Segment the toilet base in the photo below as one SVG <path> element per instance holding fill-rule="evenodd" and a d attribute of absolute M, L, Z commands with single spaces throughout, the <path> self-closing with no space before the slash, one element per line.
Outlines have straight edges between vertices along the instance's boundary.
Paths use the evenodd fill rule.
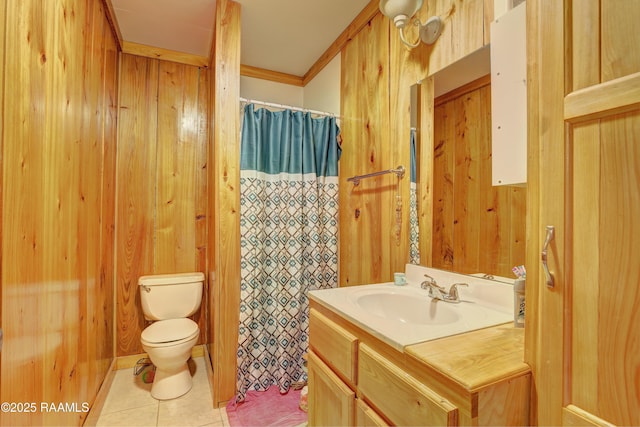
<path fill-rule="evenodd" d="M 159 400 L 167 400 L 179 397 L 190 391 L 193 385 L 193 380 L 187 363 L 185 363 L 183 367 L 176 370 L 166 371 L 156 367 L 156 370 L 151 390 L 152 397 Z"/>

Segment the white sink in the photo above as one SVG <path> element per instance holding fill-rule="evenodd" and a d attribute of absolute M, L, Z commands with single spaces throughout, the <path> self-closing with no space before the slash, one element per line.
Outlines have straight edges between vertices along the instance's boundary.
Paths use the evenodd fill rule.
<path fill-rule="evenodd" d="M 387 283 L 310 291 L 309 298 L 337 312 L 376 337 L 400 350 L 409 345 L 497 325 L 513 321 L 513 289 L 511 285 L 420 266 L 408 266 L 406 272 L 407 284 L 403 286 L 396 286 L 392 283 Z M 465 282 L 470 286 L 459 288 L 461 302 L 455 303 L 432 300 L 426 290 L 420 288 L 420 281 L 424 279 L 424 274 L 428 274 L 436 279 L 438 284 L 448 289 L 452 283 Z"/>
<path fill-rule="evenodd" d="M 389 321 L 407 324 L 420 324 L 443 325 L 458 322 L 463 314 L 459 308 L 451 304 L 440 301 L 433 301 L 426 296 L 426 292 L 418 293 L 413 288 L 403 289 L 364 289 L 359 292 L 355 292 L 352 297 L 356 305 L 374 315 L 385 319 Z"/>

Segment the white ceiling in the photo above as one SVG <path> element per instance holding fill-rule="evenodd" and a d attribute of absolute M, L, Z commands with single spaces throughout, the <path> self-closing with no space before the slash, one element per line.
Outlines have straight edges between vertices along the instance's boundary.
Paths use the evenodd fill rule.
<path fill-rule="evenodd" d="M 210 50 L 215 11 L 215 0 L 111 0 L 121 33 L 124 41 L 131 42 L 208 57 Z"/>
<path fill-rule="evenodd" d="M 236 0 L 241 6 L 242 31 L 241 44 L 242 48 L 241 59 L 242 64 L 295 75 L 303 76 L 316 61 L 371 0 Z M 215 12 L 215 0 L 111 0 L 124 41 L 132 42 L 202 56 L 209 56 Z"/>

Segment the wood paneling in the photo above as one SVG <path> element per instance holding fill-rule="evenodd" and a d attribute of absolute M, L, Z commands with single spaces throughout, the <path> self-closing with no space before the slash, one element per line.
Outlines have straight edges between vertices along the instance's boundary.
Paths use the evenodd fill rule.
<path fill-rule="evenodd" d="M 420 260 L 421 265 L 432 265 L 433 253 L 433 233 L 432 228 L 436 199 L 433 186 L 435 158 L 434 125 L 434 77 L 430 76 L 423 80 L 418 87 L 418 109 L 417 113 L 419 130 L 416 149 L 417 163 L 417 192 Z"/>
<path fill-rule="evenodd" d="M 120 51 L 122 50 L 122 44 L 123 40 L 120 28 L 118 23 L 113 5 L 111 0 L 102 0 L 105 8 L 105 14 L 111 28 L 112 33 L 114 34 L 117 50 Z"/>
<path fill-rule="evenodd" d="M 493 11 L 492 2 L 486 6 L 487 0 L 427 0 L 419 13 L 424 23 L 429 16 L 440 16 L 444 24 L 441 36 L 433 46 L 422 45 L 419 49 L 430 51 L 427 57 L 429 74 L 433 74 L 460 59 L 477 50 L 489 42 L 489 25 L 493 18 Z M 399 37 L 397 29 L 392 31 L 393 37 Z"/>
<path fill-rule="evenodd" d="M 0 153 L 4 153 L 3 147 L 4 145 L 4 121 L 5 117 L 4 112 L 4 91 L 5 81 L 4 77 L 5 71 L 5 66 L 4 59 L 2 59 L 2 66 L 0 66 Z M 5 1 L 0 6 L 0 45 L 4 51 L 5 47 L 6 29 L 6 14 L 7 2 Z M 3 165 L 2 156 L 0 156 L 0 255 L 2 248 L 2 233 L 3 203 Z M 2 306 L 3 296 L 1 280 L 2 276 L 2 263 L 0 259 L 0 330 L 2 327 Z M 2 358 L 0 353 L 0 384 L 2 384 Z M 0 386 L 0 401 L 4 401 L 1 389 Z"/>
<path fill-rule="evenodd" d="M 398 180 L 394 174 L 363 180 L 357 187 L 345 180 L 349 177 L 394 168 L 398 165 L 398 159 L 394 158 L 389 133 L 389 24 L 386 18 L 378 15 L 353 38 L 342 52 L 341 132 L 343 140 L 343 151 L 340 163 L 340 286 L 387 281 L 392 278 L 391 252 L 396 250 L 394 224 L 395 197 Z M 406 175 L 402 182 L 407 185 L 408 180 Z M 407 139 L 407 154 L 409 144 Z"/>
<path fill-rule="evenodd" d="M 140 342 L 140 334 L 146 323 L 141 310 L 137 280 L 141 275 L 196 271 L 206 272 L 206 258 L 203 243 L 206 239 L 206 173 L 207 135 L 203 122 L 206 118 L 206 72 L 193 66 L 126 54 L 121 56 L 120 109 L 118 134 L 117 291 L 117 355 L 122 356 L 143 352 Z M 193 319 L 199 322 L 202 343 L 207 335 L 206 313 L 207 306 L 205 302 Z"/>
<path fill-rule="evenodd" d="M 65 0 L 56 2 L 12 1 L 3 2 L 4 64 L 3 123 L 12 125 L 2 127 L 2 293 L 4 337 L 2 356 L 2 400 L 13 402 L 37 402 L 37 411 L 30 413 L 2 413 L 2 425 L 80 425 L 86 412 L 49 412 L 40 410 L 40 402 L 92 402 L 113 358 L 113 275 L 115 108 L 117 101 L 117 59 L 116 42 L 107 21 L 102 1 Z"/>
<path fill-rule="evenodd" d="M 491 116 L 490 88 L 488 85 L 469 92 L 436 107 L 434 116 L 435 136 L 433 242 L 433 266 L 465 273 L 482 272 L 511 277 L 511 267 L 524 263 L 525 255 L 525 218 L 526 192 L 524 188 L 503 186 L 495 187 L 491 185 Z"/>
<path fill-rule="evenodd" d="M 434 178 L 433 197 L 433 214 L 432 241 L 433 245 L 432 254 L 432 266 L 449 270 L 453 270 L 453 249 L 454 209 L 453 202 L 454 198 L 455 144 L 455 110 L 453 101 L 434 108 L 434 155 L 433 174 Z"/>
<path fill-rule="evenodd" d="M 392 237 L 390 256 L 390 266 L 393 271 L 404 271 L 409 251 L 409 211 L 410 185 L 410 143 L 411 87 L 416 84 L 427 75 L 427 50 L 421 49 L 408 50 L 400 38 L 394 36 L 395 29 L 391 23 L 389 44 L 390 48 L 389 95 L 389 143 L 388 147 L 389 159 L 393 159 L 394 165 L 404 165 L 407 173 L 401 183 L 400 195 L 402 202 L 400 229 L 400 238 Z M 418 153 L 421 148 L 422 129 L 418 125 L 417 146 Z M 396 212 L 392 211 L 392 216 L 388 220 L 392 228 L 396 228 Z M 418 198 L 428 191 L 425 185 L 420 185 L 418 191 Z M 420 89 L 417 94 L 422 98 L 427 93 Z M 412 108 L 418 108 L 418 114 L 421 114 L 417 104 Z M 393 196 L 397 191 L 390 194 Z M 390 23 L 386 18 L 385 22 Z"/>
<path fill-rule="evenodd" d="M 145 325 L 139 301 L 137 278 L 153 272 L 153 240 L 154 234 L 153 211 L 155 200 L 156 159 L 155 154 L 157 130 L 155 99 L 157 99 L 158 61 L 129 55 L 122 54 L 120 62 L 120 96 L 118 122 L 117 205 L 117 252 L 116 285 L 117 299 L 116 310 L 117 356 L 141 353 L 140 334 Z"/>
<path fill-rule="evenodd" d="M 211 214 L 209 221 L 208 259 L 211 281 L 210 306 L 212 327 L 209 352 L 212 358 L 213 372 L 213 390 L 214 406 L 219 407 L 234 397 L 236 389 L 236 372 L 239 318 L 240 288 L 240 122 L 239 108 L 240 84 L 240 4 L 229 0 L 221 0 L 216 2 L 216 11 L 211 70 L 211 125 L 208 179 L 211 197 L 208 202 L 208 209 Z"/>

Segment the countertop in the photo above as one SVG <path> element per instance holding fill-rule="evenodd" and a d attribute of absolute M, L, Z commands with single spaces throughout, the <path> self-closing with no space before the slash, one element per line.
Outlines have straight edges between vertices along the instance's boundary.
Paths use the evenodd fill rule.
<path fill-rule="evenodd" d="M 475 391 L 504 378 L 522 375 L 530 371 L 530 367 L 524 361 L 524 328 L 516 328 L 510 323 L 408 346 L 404 348 L 404 353 L 421 363 L 434 369 L 471 392 Z"/>

